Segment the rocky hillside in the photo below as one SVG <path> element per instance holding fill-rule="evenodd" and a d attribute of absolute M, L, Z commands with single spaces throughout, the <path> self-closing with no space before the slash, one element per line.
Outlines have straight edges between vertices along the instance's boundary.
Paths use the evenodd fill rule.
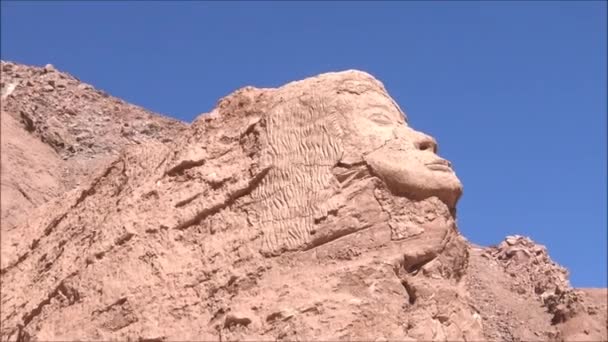
<path fill-rule="evenodd" d="M 98 92 L 47 65 L 45 69 L 2 63 L 3 102 L 3 216 L 5 177 L 10 196 L 47 196 L 35 204 L 6 200 L 13 226 L 2 230 L 0 337 L 3 341 L 94 340 L 411 340 L 501 340 L 606 340 L 606 289 L 581 291 L 570 287 L 565 270 L 551 261 L 545 248 L 522 236 L 509 237 L 499 245 L 486 248 L 472 245 L 459 233 L 455 209 L 463 188 L 450 163 L 436 154 L 437 144 L 433 138 L 410 127 L 404 114 L 379 81 L 362 71 L 328 73 L 272 89 L 244 88 L 220 100 L 215 110 L 196 119 L 189 127 L 157 116 Z M 26 174 L 5 170 L 5 145 L 13 165 L 33 165 Z M 29 182 L 25 177 L 35 177 L 47 162 L 53 167 L 44 170 L 47 181 Z"/>
<path fill-rule="evenodd" d="M 2 193 L 6 195 L 2 197 L 1 230 L 5 231 L 12 228 L 35 208 L 77 186 L 93 171 L 116 156 L 126 146 L 145 143 L 149 141 L 170 142 L 188 127 L 181 122 L 158 115 L 113 97 L 82 82 L 70 75 L 56 70 L 51 64 L 43 68 L 26 66 L 4 61 L 0 64 L 1 74 L 2 155 Z"/>
<path fill-rule="evenodd" d="M 603 341 L 607 340 L 608 314 L 608 289 L 574 289 L 570 287 L 567 270 L 551 260 L 545 247 L 535 243 L 528 238 L 520 236 L 509 236 L 498 245 L 485 248 L 471 245 L 467 287 L 472 299 L 471 303 L 478 311 L 483 313 L 485 337 L 489 340 L 512 341 L 551 341 L 556 340 L 579 341 Z"/>

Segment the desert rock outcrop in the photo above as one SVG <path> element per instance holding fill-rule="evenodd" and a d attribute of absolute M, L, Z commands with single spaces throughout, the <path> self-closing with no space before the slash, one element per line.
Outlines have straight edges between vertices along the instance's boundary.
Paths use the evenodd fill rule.
<path fill-rule="evenodd" d="M 188 127 L 183 123 L 157 115 L 113 97 L 82 82 L 70 75 L 56 70 L 51 64 L 44 67 L 34 67 L 4 61 L 0 63 L 1 75 L 2 157 L 2 231 L 10 230 L 23 219 L 28 217 L 33 209 L 75 187 L 99 167 L 113 159 L 126 146 L 154 141 L 170 141 Z"/>
<path fill-rule="evenodd" d="M 0 278 L 2 282 L 1 340 L 244 340 L 433 340 L 437 341 L 534 338 L 559 339 L 565 336 L 560 327 L 589 310 L 556 264 L 552 265 L 546 251 L 522 237 L 507 238 L 506 242 L 488 250 L 473 246 L 458 232 L 455 208 L 463 189 L 449 161 L 438 157 L 435 139 L 408 126 L 406 116 L 380 82 L 365 72 L 351 71 L 324 74 L 271 89 L 243 88 L 221 100 L 212 112 L 201 116 L 172 141 L 162 141 L 163 134 L 127 147 L 78 186 L 32 213 L 26 223 L 13 228 L 24 236 L 13 254 L 3 257 Z M 505 280 L 498 289 L 513 296 L 528 294 L 525 303 L 539 311 L 538 328 L 519 333 L 522 327 L 504 323 L 483 300 L 494 294 L 488 287 L 495 273 Z M 495 272 L 488 278 L 474 274 L 491 264 Z M 515 281 L 505 275 L 511 272 L 526 274 Z M 71 150 L 59 154 L 73 159 Z"/>

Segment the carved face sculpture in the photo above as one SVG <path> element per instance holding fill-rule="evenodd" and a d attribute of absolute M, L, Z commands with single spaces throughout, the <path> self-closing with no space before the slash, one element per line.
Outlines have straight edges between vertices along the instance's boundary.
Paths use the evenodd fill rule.
<path fill-rule="evenodd" d="M 294 82 L 280 89 L 275 96 L 281 99 L 265 116 L 265 143 L 263 163 L 271 168 L 261 185 L 252 195 L 259 208 L 251 211 L 258 213 L 249 219 L 263 231 L 264 239 L 262 250 L 270 254 L 277 254 L 282 251 L 311 247 L 311 242 L 319 238 L 320 233 L 315 229 L 315 215 L 330 210 L 332 199 L 339 198 L 349 184 L 350 176 L 369 171 L 383 181 L 394 195 L 416 201 L 437 196 L 449 209 L 453 209 L 462 191 L 460 182 L 451 168 L 450 163 L 436 155 L 437 146 L 432 138 L 408 127 L 404 115 L 379 82 L 369 75 L 361 72 L 344 72 L 327 74 L 300 82 Z M 346 169 L 337 173 L 335 167 Z M 352 227 L 355 231 L 363 227 Z M 337 232 L 343 228 L 335 227 Z M 338 236 L 347 232 L 333 234 Z"/>
<path fill-rule="evenodd" d="M 383 93 L 375 92 L 368 92 L 361 95 L 345 94 L 343 101 L 349 102 L 349 110 L 343 114 L 350 127 L 350 134 L 345 137 L 346 143 L 346 148 L 352 150 L 351 154 L 360 154 L 376 175 L 380 177 L 396 195 L 404 196 L 416 200 L 436 196 L 452 209 L 462 193 L 462 185 L 452 168 L 451 163 L 437 155 L 437 143 L 433 138 L 408 126 L 404 116 L 393 100 Z"/>

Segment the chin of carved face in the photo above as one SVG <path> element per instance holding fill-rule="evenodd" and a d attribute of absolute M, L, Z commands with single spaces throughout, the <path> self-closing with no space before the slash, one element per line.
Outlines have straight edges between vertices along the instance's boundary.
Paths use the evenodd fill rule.
<path fill-rule="evenodd" d="M 462 192 L 462 184 L 452 169 L 449 162 L 440 158 L 431 151 L 417 150 L 397 150 L 388 145 L 365 156 L 366 163 L 371 167 L 375 175 L 382 179 L 394 194 L 407 197 L 414 200 L 420 200 L 431 197 L 436 196 L 450 208 L 454 208 Z"/>

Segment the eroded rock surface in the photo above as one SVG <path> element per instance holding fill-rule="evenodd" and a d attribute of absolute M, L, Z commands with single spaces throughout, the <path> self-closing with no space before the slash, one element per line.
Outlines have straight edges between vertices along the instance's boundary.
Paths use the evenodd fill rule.
<path fill-rule="evenodd" d="M 566 282 L 554 284 L 542 280 L 533 260 L 546 264 L 546 251 L 527 258 L 502 245 L 486 250 L 473 247 L 458 233 L 455 214 L 462 187 L 449 162 L 438 156 L 436 140 L 408 126 L 406 116 L 379 81 L 359 70 L 324 74 L 274 89 L 244 88 L 221 100 L 211 113 L 201 116 L 174 141 L 151 140 L 129 147 L 78 187 L 32 214 L 26 225 L 17 226 L 28 238 L 15 243 L 17 251 L 2 259 L 1 326 L 1 340 L 243 340 L 451 340 L 519 339 L 516 325 L 501 326 L 490 307 L 479 304 L 476 289 L 491 295 L 488 279 L 470 273 L 492 266 L 504 281 L 503 287 L 515 299 L 519 290 L 505 274 L 511 271 L 528 272 L 530 281 L 522 285 L 525 291 L 535 290 L 535 297 L 521 300 L 539 312 L 545 329 L 536 339 L 559 339 L 562 335 L 556 325 L 570 322 L 580 312 L 560 295 L 573 291 Z M 536 254 L 535 248 L 520 238 L 516 245 Z M 495 325 L 506 331 L 492 335 Z M 506 260 L 517 260 L 517 269 Z"/>
<path fill-rule="evenodd" d="M 605 289 L 573 289 L 569 283 L 567 270 L 554 262 L 549 257 L 546 247 L 538 244 L 526 237 L 516 235 L 508 237 L 498 245 L 486 248 L 471 247 L 469 275 L 467 287 L 476 309 L 482 313 L 485 336 L 488 340 L 526 341 L 530 340 L 603 341 L 608 338 L 607 331 L 606 306 L 608 296 Z"/>
<path fill-rule="evenodd" d="M 0 66 L 1 73 L 0 84 L 2 127 L 2 206 L 0 231 L 6 232 L 31 215 L 33 209 L 77 186 L 98 169 L 116 157 L 125 146 L 155 141 L 166 142 L 171 141 L 188 127 L 183 123 L 157 115 L 104 93 L 66 73 L 60 72 L 51 65 L 36 67 L 1 61 Z"/>

